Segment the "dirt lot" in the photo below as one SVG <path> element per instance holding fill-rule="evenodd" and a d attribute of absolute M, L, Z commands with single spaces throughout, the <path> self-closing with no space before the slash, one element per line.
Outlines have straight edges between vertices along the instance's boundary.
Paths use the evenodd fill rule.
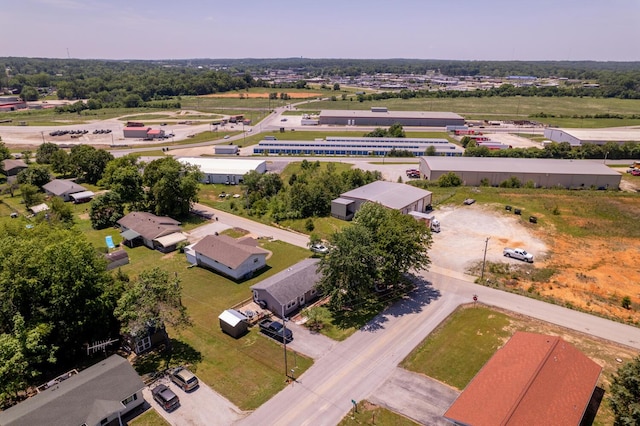
<path fill-rule="evenodd" d="M 625 321 L 640 322 L 640 315 L 636 309 L 640 301 L 640 242 L 633 238 L 623 239 L 576 238 L 560 234 L 542 226 L 530 225 L 514 215 L 500 213 L 488 206 L 475 204 L 470 206 L 443 207 L 435 212 L 442 225 L 442 232 L 434 235 L 434 243 L 430 254 L 433 264 L 460 272 L 466 272 L 475 267 L 476 276 L 482 262 L 486 238 L 490 237 L 487 246 L 487 262 L 508 264 L 511 272 L 495 278 L 486 270 L 489 279 L 497 279 L 508 287 L 517 288 L 544 296 L 552 297 L 562 303 L 601 315 L 612 316 Z M 502 249 L 507 246 L 524 248 L 535 255 L 536 262 L 532 265 L 502 257 Z M 536 277 L 535 270 L 545 269 L 554 272 L 549 279 L 536 282 L 526 277 Z M 631 297 L 632 307 L 629 311 L 621 307 L 621 300 L 625 295 Z M 571 257 L 570 253 L 581 253 Z"/>

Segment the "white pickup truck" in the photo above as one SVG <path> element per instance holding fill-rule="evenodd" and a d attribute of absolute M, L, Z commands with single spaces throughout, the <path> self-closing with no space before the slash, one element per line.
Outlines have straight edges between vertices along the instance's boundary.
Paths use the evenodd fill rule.
<path fill-rule="evenodd" d="M 504 248 L 503 255 L 506 257 L 517 259 L 528 262 L 529 263 L 533 263 L 534 259 L 533 255 L 520 248 Z"/>

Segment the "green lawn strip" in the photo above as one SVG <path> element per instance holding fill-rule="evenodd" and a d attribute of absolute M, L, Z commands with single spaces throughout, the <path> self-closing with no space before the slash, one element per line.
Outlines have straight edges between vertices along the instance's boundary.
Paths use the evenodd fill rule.
<path fill-rule="evenodd" d="M 358 411 L 356 412 L 352 409 L 341 421 L 338 425 L 343 426 L 368 425 L 399 426 L 409 426 L 416 425 L 419 424 L 401 415 L 395 413 L 385 408 L 373 404 L 366 400 L 358 402 Z"/>
<path fill-rule="evenodd" d="M 318 312 L 320 322 L 322 323 L 322 327 L 317 330 L 320 333 L 336 341 L 343 341 L 349 337 L 358 330 L 359 327 L 342 328 L 336 325 L 334 322 L 333 316 L 327 308 L 323 306 L 320 306 L 312 308 Z"/>
<path fill-rule="evenodd" d="M 128 422 L 129 425 L 134 426 L 169 426 L 170 424 L 163 418 L 152 408 L 145 410 L 145 412 L 139 416 Z"/>
<path fill-rule="evenodd" d="M 501 345 L 512 335 L 507 328 L 509 324 L 509 319 L 507 315 L 480 306 L 472 309 L 462 309 L 457 311 L 444 323 L 439 327 L 401 363 L 401 367 L 429 376 L 462 390 Z"/>

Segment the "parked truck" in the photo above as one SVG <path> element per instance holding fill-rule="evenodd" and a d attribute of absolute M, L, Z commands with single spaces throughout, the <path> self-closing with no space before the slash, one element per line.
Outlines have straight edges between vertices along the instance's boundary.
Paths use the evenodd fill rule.
<path fill-rule="evenodd" d="M 534 259 L 533 255 L 520 248 L 504 248 L 503 255 L 506 257 L 512 258 L 524 261 L 529 263 L 533 263 Z"/>
<path fill-rule="evenodd" d="M 293 339 L 293 335 L 290 329 L 286 329 L 283 324 L 277 321 L 273 321 L 270 319 L 264 319 L 259 322 L 259 327 L 261 332 L 276 340 L 283 342 L 289 342 Z"/>
<path fill-rule="evenodd" d="M 435 217 L 434 213 L 428 213 L 412 211 L 408 214 L 412 216 L 417 220 L 424 221 L 431 231 L 436 233 L 440 233 L 440 223 Z"/>

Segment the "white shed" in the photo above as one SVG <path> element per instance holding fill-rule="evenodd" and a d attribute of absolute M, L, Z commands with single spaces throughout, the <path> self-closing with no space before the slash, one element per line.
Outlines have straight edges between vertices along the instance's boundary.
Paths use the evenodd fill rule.
<path fill-rule="evenodd" d="M 235 338 L 238 338 L 245 334 L 248 330 L 248 319 L 245 315 L 238 311 L 233 309 L 228 309 L 219 315 L 219 320 L 222 331 L 226 333 Z"/>

